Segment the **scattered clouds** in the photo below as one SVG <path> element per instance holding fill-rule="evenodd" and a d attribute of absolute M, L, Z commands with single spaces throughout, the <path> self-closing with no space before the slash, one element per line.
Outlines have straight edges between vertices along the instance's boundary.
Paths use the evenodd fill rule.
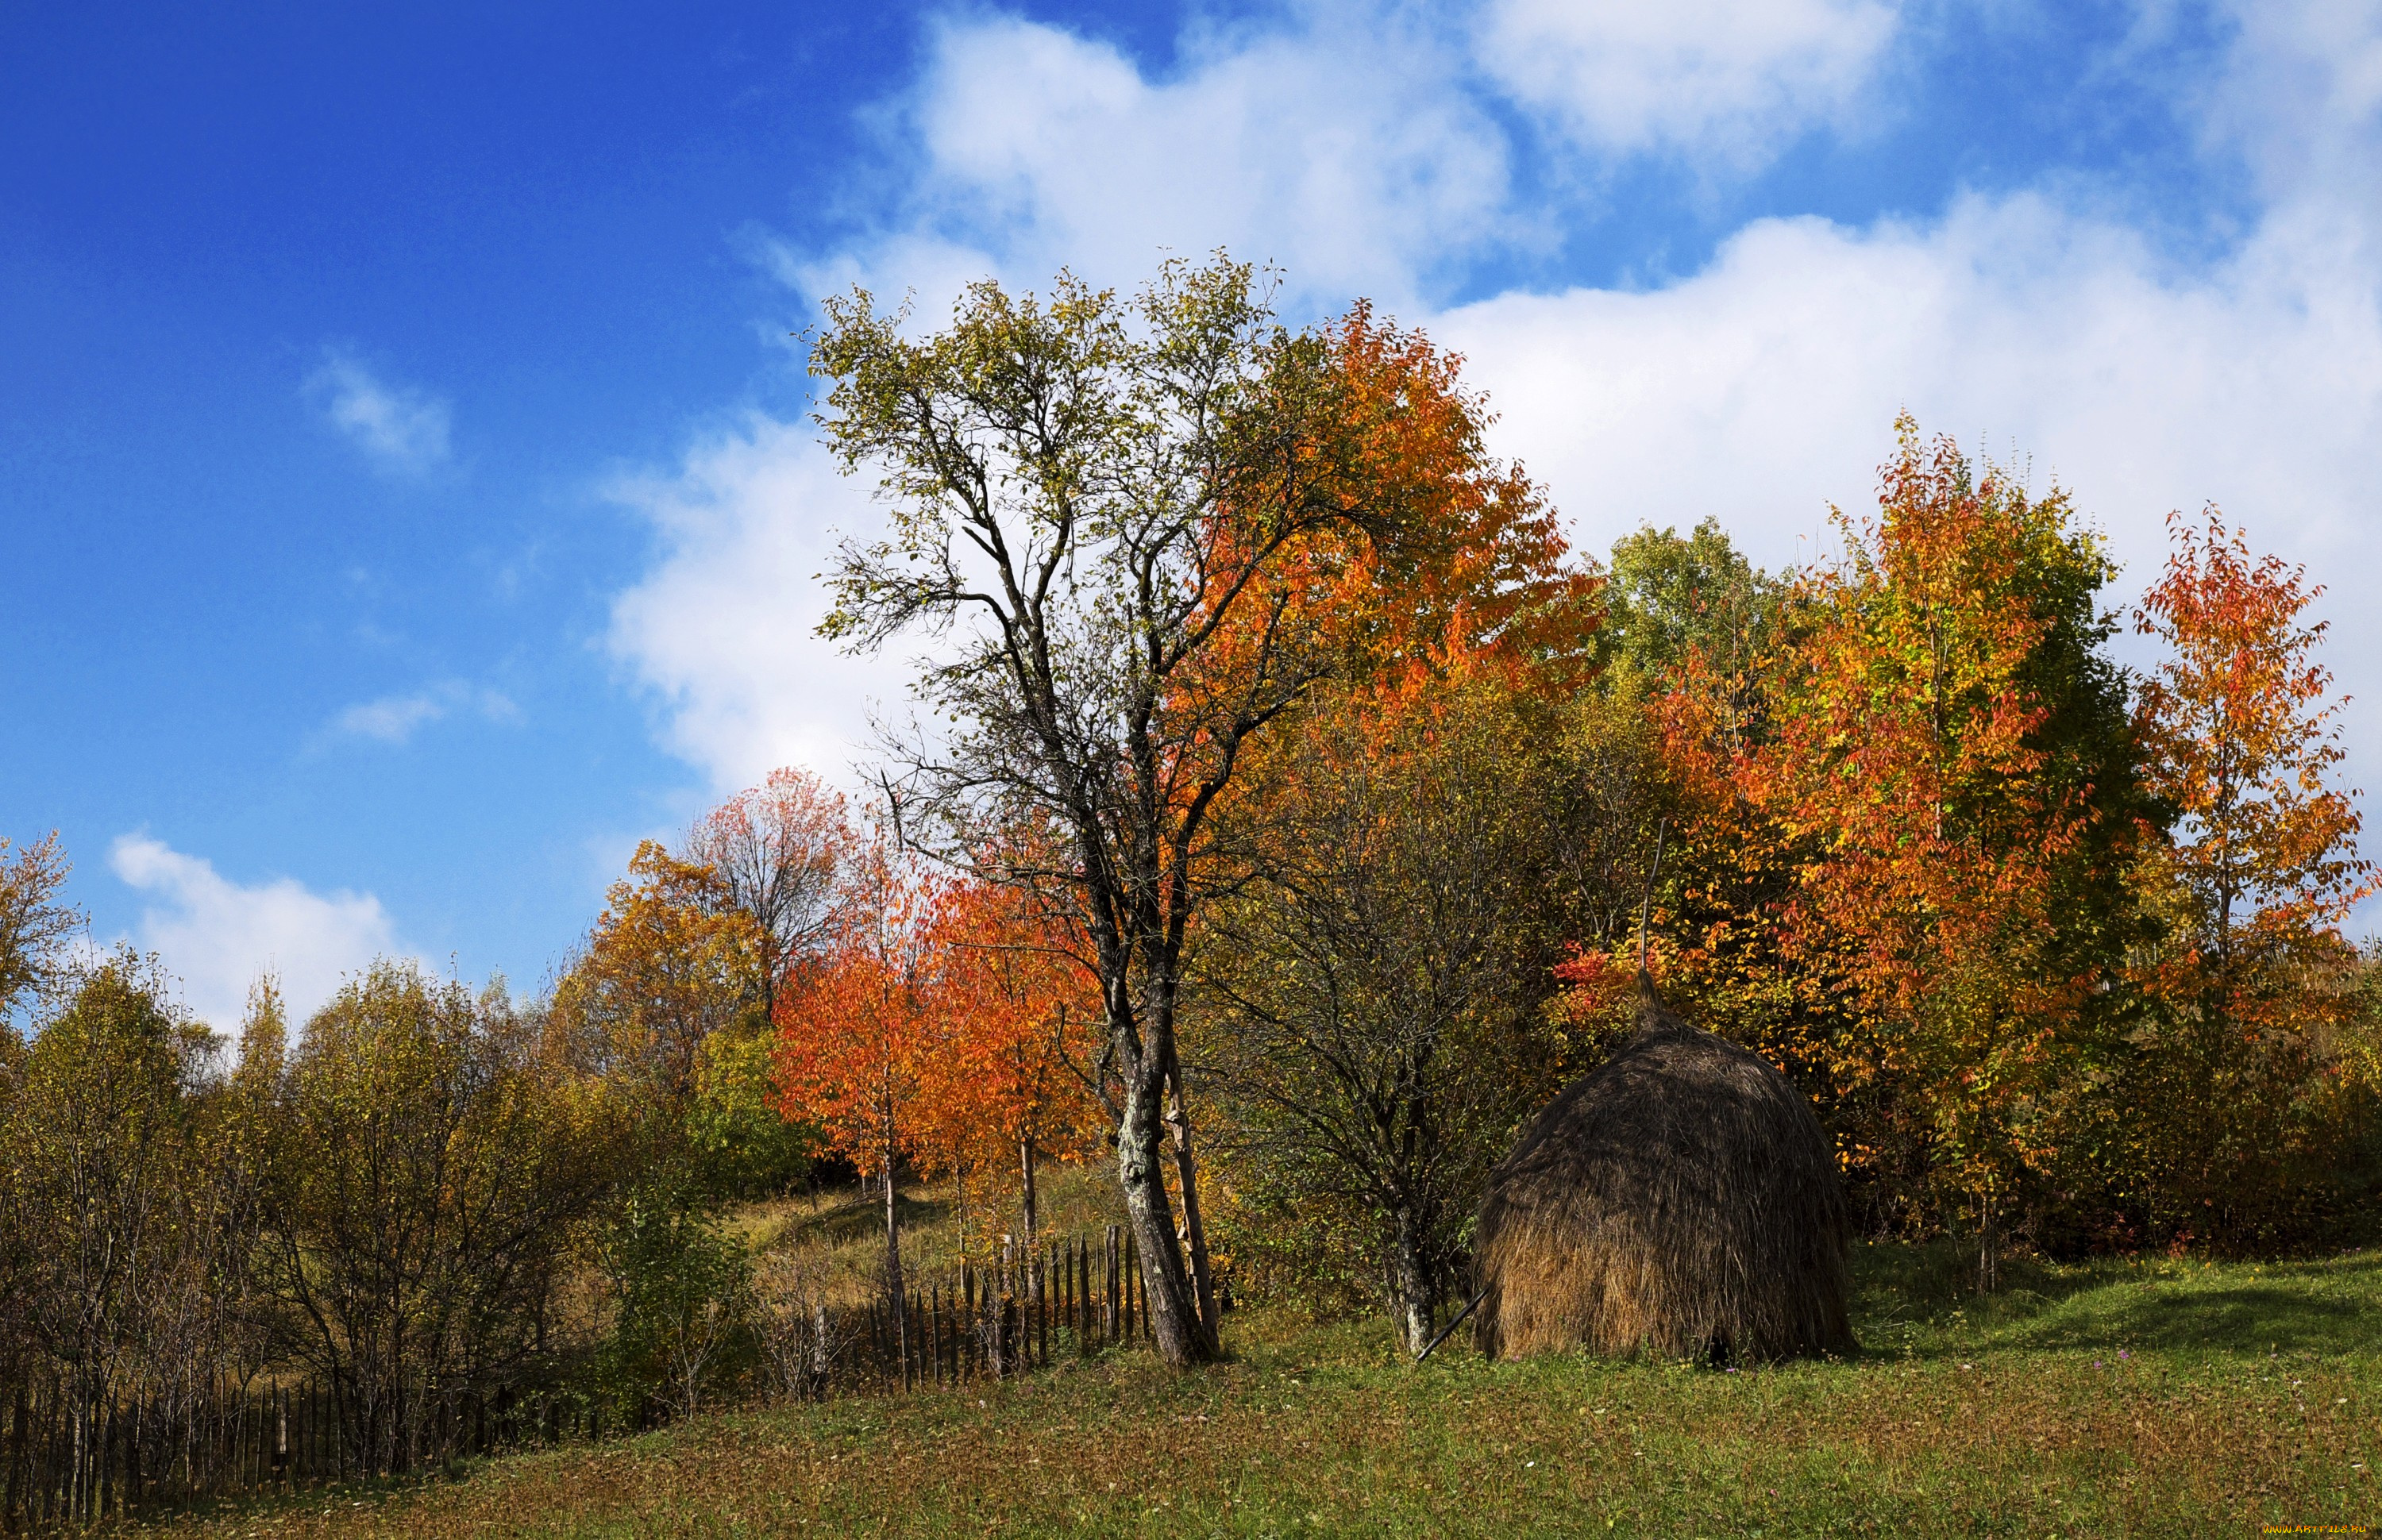
<path fill-rule="evenodd" d="M 277 973 L 292 1021 L 300 1021 L 328 1000 L 345 976 L 360 972 L 376 958 L 402 953 L 391 919 L 375 897 L 343 890 L 319 895 L 289 877 L 245 886 L 224 878 L 204 859 L 182 853 L 146 835 L 128 834 L 114 841 L 109 866 L 119 879 L 149 899 L 137 925 L 136 939 L 182 979 L 188 1006 L 203 1020 L 222 1032 L 238 1029 L 251 983 L 267 970 Z"/>
<path fill-rule="evenodd" d="M 2165 510 L 2216 497 L 2313 556 L 2365 540 L 2371 516 L 2359 466 L 2382 431 L 2382 327 L 2370 273 L 2289 227 L 2268 231 L 2222 268 L 2175 275 L 2131 232 L 2029 194 L 2001 201 L 1964 200 L 1939 222 L 1849 229 L 1814 219 L 1761 221 L 1738 233 L 1702 273 L 1664 289 L 1504 296 L 1443 314 L 1434 326 L 1497 394 L 1500 440 L 1552 484 L 1585 536 L 1601 542 L 1639 522 L 1716 514 L 1786 556 L 1785 540 L 1817 528 L 1831 499 L 1851 508 L 1865 502 L 1897 409 L 2006 457 L 2012 443 L 2099 508 L 2131 558 L 2155 558 Z"/>
<path fill-rule="evenodd" d="M 457 680 L 444 680 L 410 693 L 387 696 L 346 707 L 331 721 L 328 730 L 333 737 L 362 739 L 398 746 L 407 743 L 418 728 L 456 715 L 473 715 L 490 722 L 508 723 L 520 720 L 519 707 L 503 692 Z"/>
<path fill-rule="evenodd" d="M 382 471 L 409 475 L 423 475 L 447 463 L 450 457 L 451 407 L 447 400 L 413 387 L 388 384 L 376 376 L 358 358 L 339 348 L 325 348 L 321 365 L 305 380 L 304 392 L 329 422 Z"/>
<path fill-rule="evenodd" d="M 1222 247 L 1283 263 L 1299 293 L 1344 298 L 1358 291 L 1403 306 L 1473 258 L 1552 244 L 1560 212 L 1527 205 L 1513 190 L 1514 119 L 1531 118 L 1594 158 L 1651 153 L 1694 158 L 1701 174 L 1754 168 L 1814 124 L 1847 122 L 1897 37 L 1897 9 L 1886 0 L 1689 0 L 1662 7 L 1604 0 L 1500 0 L 1470 17 L 1362 0 L 1308 0 L 1271 26 L 1190 25 L 1169 73 L 1153 77 L 1109 43 L 1015 16 L 965 12 L 935 24 L 921 76 L 890 112 L 902 191 L 866 238 L 829 252 L 776 251 L 779 272 L 813 295 L 863 281 L 891 296 L 915 287 L 934 313 L 961 283 L 989 274 L 1038 285 L 1062 264 L 1103 280 L 1137 278 L 1160 249 L 1194 254 Z"/>
<path fill-rule="evenodd" d="M 1820 122 L 1840 122 L 1872 77 L 1897 31 L 1897 7 L 1876 0 L 1675 0 L 1657 6 L 1628 0 L 1501 0 L 1488 7 L 1475 33 L 1481 63 L 1516 100 L 1544 115 L 1586 148 L 1605 153 L 1660 152 L 1702 155 L 1740 169 L 1769 160 L 1785 140 Z"/>
<path fill-rule="evenodd" d="M 1700 270 L 1653 287 L 1516 291 L 1450 309 L 1433 308 L 1431 275 L 1487 252 L 1529 250 L 1553 213 L 1522 208 L 1506 174 L 1518 120 L 1556 126 L 1589 180 L 1629 155 L 1676 155 L 1697 176 L 1745 167 L 1796 132 L 1852 120 L 1898 40 L 1898 12 L 1877 0 L 1703 1 L 1672 9 L 1507 0 L 1459 34 L 1433 33 L 1406 8 L 1310 4 L 1276 29 L 1193 34 L 1164 77 L 1068 31 L 998 16 L 945 22 L 898 115 L 913 174 L 870 235 L 831 253 L 779 253 L 783 275 L 808 293 L 860 280 L 889 295 L 915 284 L 928 322 L 969 277 L 1040 283 L 1062 262 L 1101 282 L 1146 275 L 1156 247 L 1278 256 L 1314 303 L 1369 291 L 1460 351 L 1503 415 L 1493 443 L 1537 472 L 1591 550 L 1640 521 L 1686 523 L 1713 513 L 1772 566 L 1810 556 L 1832 503 L 1864 509 L 1897 411 L 2069 486 L 2139 581 L 2161 559 L 2163 514 L 2215 499 L 2263 542 L 2339 581 L 2382 557 L 2370 462 L 2382 435 L 2382 8 L 2331 0 L 2279 0 L 2230 11 L 2222 68 L 2177 108 L 2204 128 L 2211 166 L 2247 165 L 2260 192 L 2253 219 L 2218 256 L 2183 260 L 2070 177 L 1990 199 L 1946 187 L 1940 213 L 1859 225 L 1766 217 L 1737 230 Z M 660 535 L 658 564 L 615 608 L 612 647 L 663 698 L 669 742 L 726 784 L 785 758 L 837 758 L 858 739 L 862 699 L 897 695 L 899 670 L 866 673 L 809 638 L 830 525 L 865 532 L 875 515 L 856 487 L 834 477 L 805 425 L 753 417 L 631 494 Z M 2331 664 L 2357 696 L 2382 692 L 2382 620 L 2333 598 Z M 2382 764 L 2382 718 L 2351 716 L 2354 758 Z"/>

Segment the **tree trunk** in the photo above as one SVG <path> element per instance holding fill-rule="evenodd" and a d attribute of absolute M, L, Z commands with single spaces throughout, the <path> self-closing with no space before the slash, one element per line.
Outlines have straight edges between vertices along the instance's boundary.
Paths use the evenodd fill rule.
<path fill-rule="evenodd" d="M 1401 1205 L 1397 1212 L 1393 1273 L 1395 1299 L 1394 1302 L 1410 1355 L 1418 1355 L 1431 1343 L 1438 1296 L 1430 1273 L 1421 1254 L 1421 1227 L 1410 1205 Z"/>
<path fill-rule="evenodd" d="M 1198 1322 L 1209 1357 L 1221 1351 L 1221 1326 L 1198 1196 L 1197 1174 L 1179 1058 L 1170 1053 L 1168 1081 L 1170 1095 L 1171 1129 L 1184 1213 L 1184 1234 L 1188 1245 L 1190 1272 Z"/>
<path fill-rule="evenodd" d="M 1034 1249 L 1038 1232 L 1038 1204 L 1035 1149 L 1030 1136 L 1019 1140 L 1023 1186 L 1023 1246 L 1028 1253 Z"/>
<path fill-rule="evenodd" d="M 898 1237 L 896 1154 L 892 1141 L 888 1139 L 884 1152 L 884 1182 L 886 1241 L 886 1285 L 888 1307 L 893 1326 L 897 1361 L 905 1375 L 907 1365 L 906 1314 L 902 1309 L 903 1283 Z"/>
<path fill-rule="evenodd" d="M 1988 1189 L 1980 1201 L 1981 1215 L 1978 1289 L 1981 1294 L 1990 1294 L 1997 1291 L 1999 1279 L 1999 1239 L 1996 1228 L 1996 1206 L 1994 1193 Z"/>
<path fill-rule="evenodd" d="M 1020 1255 L 1030 1258 L 1038 1256 L 1038 1221 L 1035 1148 L 1030 1136 L 1019 1140 L 1023 1189 L 1023 1238 Z M 1042 1277 L 1039 1267 L 1028 1264 L 1029 1270 L 1025 1291 L 1031 1302 L 1038 1305 L 1042 1293 Z"/>
<path fill-rule="evenodd" d="M 1163 1081 L 1137 1085 L 1128 1079 L 1118 1132 L 1118 1172 L 1128 1217 L 1134 1230 L 1150 1332 L 1160 1355 L 1171 1367 L 1187 1367 L 1213 1358 L 1199 1323 L 1195 1294 L 1186 1271 L 1163 1178 L 1159 1093 Z"/>

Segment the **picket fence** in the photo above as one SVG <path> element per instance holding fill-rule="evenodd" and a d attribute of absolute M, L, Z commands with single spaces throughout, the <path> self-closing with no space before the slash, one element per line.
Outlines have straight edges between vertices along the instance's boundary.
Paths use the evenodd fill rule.
<path fill-rule="evenodd" d="M 384 1473 L 359 1468 L 337 1397 L 316 1383 L 267 1384 L 221 1390 L 198 1401 L 131 1398 L 82 1407 L 56 1382 L 19 1384 L 0 1404 L 0 1533 L 15 1534 L 82 1526 L 239 1494 L 316 1487 Z M 1131 1234 L 1111 1225 L 1101 1238 L 1071 1237 L 1031 1248 L 1008 1245 L 983 1268 L 970 1264 L 909 1289 L 897 1310 L 887 1302 L 820 1310 L 816 1331 L 817 1359 L 796 1393 L 817 1398 L 947 1388 L 1049 1365 L 1055 1352 L 1087 1355 L 1149 1336 Z M 660 1410 L 653 1406 L 627 1425 L 606 1424 L 600 1409 L 583 1396 L 509 1388 L 439 1399 L 421 1433 L 426 1463 L 651 1426 Z"/>
<path fill-rule="evenodd" d="M 1005 1247 L 985 1272 L 965 1265 L 949 1279 L 906 1289 L 898 1312 L 885 1304 L 867 1305 L 860 1352 L 844 1355 L 853 1374 L 849 1388 L 921 1389 L 946 1387 L 985 1377 L 997 1378 L 1050 1363 L 1054 1333 L 1062 1351 L 1086 1354 L 1104 1347 L 1148 1338 L 1149 1329 L 1136 1247 L 1130 1232 L 1111 1225 L 1099 1245 L 1080 1235 L 1037 1248 Z"/>

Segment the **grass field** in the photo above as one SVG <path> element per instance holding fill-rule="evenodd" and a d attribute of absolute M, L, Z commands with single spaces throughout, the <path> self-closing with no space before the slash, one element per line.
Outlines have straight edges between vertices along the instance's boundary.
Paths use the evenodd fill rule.
<path fill-rule="evenodd" d="M 1735 1373 L 1571 1359 L 1491 1365 L 1455 1342 L 1420 1368 L 1402 1363 L 1381 1325 L 1318 1325 L 1260 1309 L 1228 1315 L 1229 1364 L 1177 1377 L 1136 1351 L 964 1392 L 720 1413 L 639 1438 L 490 1460 L 442 1481 L 248 1502 L 166 1527 L 222 1535 L 1471 1534 L 2060 1536 L 2258 1534 L 2265 1525 L 2382 1524 L 2382 1253 L 2275 1265 L 2112 1261 L 2074 1267 L 2017 1264 L 1998 1296 L 1962 1295 L 1950 1257 L 1882 1245 L 1857 1254 L 1859 1359 Z M 836 1208 L 772 1217 L 790 1237 Z"/>

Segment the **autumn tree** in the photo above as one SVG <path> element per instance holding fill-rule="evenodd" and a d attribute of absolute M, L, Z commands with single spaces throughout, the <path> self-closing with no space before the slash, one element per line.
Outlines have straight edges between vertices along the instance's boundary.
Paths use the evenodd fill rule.
<path fill-rule="evenodd" d="M 1414 668 L 1434 669 L 1455 654 L 1527 662 L 1550 690 L 1577 685 L 1596 668 L 1611 591 L 1592 566 L 1575 557 L 1553 507 L 1521 466 L 1493 458 L 1485 438 L 1495 419 L 1485 398 L 1462 381 L 1463 360 L 1359 302 L 1321 331 L 1344 437 L 1357 462 L 1353 474 L 1394 507 L 1398 517 L 1390 524 L 1320 523 L 1304 532 L 1284 553 L 1285 587 L 1301 624 L 1315 626 L 1337 656 L 1332 676 L 1347 686 L 1403 688 Z M 1247 610 L 1239 624 L 1262 624 L 1262 612 Z"/>
<path fill-rule="evenodd" d="M 403 1471 L 443 1452 L 460 1397 L 491 1393 L 536 1366 L 581 1231 L 614 1191 L 622 1134 L 618 1107 L 600 1085 L 574 1074 L 497 987 L 476 996 L 458 983 L 436 984 L 411 963 L 383 960 L 346 984 L 310 1021 L 285 1070 L 266 1231 L 273 1280 L 297 1320 L 290 1342 L 295 1361 L 335 1389 L 350 1458 L 363 1471 Z"/>
<path fill-rule="evenodd" d="M 1 1143 L 0 1209 L 11 1236 L 31 1243 L 12 1288 L 29 1344 L 62 1370 L 73 1463 L 67 1503 L 75 1519 L 92 1520 L 101 1452 L 99 1432 L 115 1399 L 147 1387 L 153 1345 L 188 1277 L 200 1235 L 186 1221 L 205 1219 L 203 1193 L 211 1181 L 194 1129 L 193 1105 L 212 1046 L 207 1031 L 171 1006 L 160 971 L 149 960 L 121 950 L 92 969 L 32 1043 Z"/>
<path fill-rule="evenodd" d="M 1065 935 L 1058 935 L 1024 893 L 989 884 L 973 881 L 953 886 L 940 908 L 931 942 L 939 956 L 932 1008 L 942 1021 L 942 1048 L 932 1065 L 934 1114 L 949 1126 L 938 1142 L 960 1159 L 987 1167 L 1013 1161 L 1018 1177 L 1025 1247 L 1030 1252 L 1038 1234 L 1038 1163 L 1046 1156 L 1077 1151 L 1087 1143 L 1098 1112 L 1086 1082 L 1099 1029 L 1097 995 Z"/>
<path fill-rule="evenodd" d="M 943 1024 L 933 1009 L 939 956 L 932 941 L 943 886 L 915 870 L 890 843 L 879 838 L 852 854 L 825 956 L 801 986 L 780 996 L 774 1055 L 781 1112 L 816 1127 L 829 1148 L 879 1182 L 884 1203 L 886 1296 L 899 1331 L 904 1289 L 899 1230 L 899 1178 L 904 1159 L 933 1162 L 945 1152 L 938 1138 L 952 1127 L 928 1106 L 943 1045 Z"/>
<path fill-rule="evenodd" d="M 812 369 L 835 382 L 820 422 L 845 468 L 878 467 L 893 510 L 888 537 L 844 547 L 828 634 L 869 648 L 916 624 L 946 633 L 948 657 L 919 682 L 922 700 L 952 730 L 898 745 L 909 828 L 960 859 L 1016 829 L 1056 834 L 1068 859 L 1029 877 L 1071 909 L 1096 956 L 1114 1081 L 1117 1173 L 1137 1241 L 1157 1343 L 1169 1363 L 1188 1364 L 1216 1352 L 1164 1186 L 1161 1119 L 1172 1076 L 1185 930 L 1206 892 L 1207 819 L 1246 742 L 1292 706 L 1329 665 L 1318 637 L 1297 626 L 1283 568 L 1295 543 L 1323 525 L 1384 517 L 1352 480 L 1321 340 L 1275 329 L 1247 268 L 1221 262 L 1202 269 L 1173 262 L 1130 304 L 1062 275 L 1048 306 L 986 283 L 972 287 L 948 331 L 914 342 L 863 293 L 830 303 Z M 1258 616 L 1232 668 L 1209 667 L 1209 654 L 1246 610 Z"/>
<path fill-rule="evenodd" d="M 2290 1202 L 2317 1192 L 2303 1158 L 2311 1096 L 2323 1100 L 2332 1038 L 2353 1006 L 2345 984 L 2354 959 L 2339 925 L 2375 887 L 2372 869 L 2356 852 L 2360 813 L 2331 776 L 2343 756 L 2330 673 L 2315 657 L 2327 629 L 2304 615 L 2321 591 L 2275 556 L 2258 557 L 2213 507 L 2198 523 L 2172 515 L 2169 561 L 2134 615 L 2137 630 L 2163 644 L 2167 655 L 2138 689 L 2137 715 L 2150 788 L 2176 814 L 2175 833 L 2146 874 L 2171 928 L 2137 972 L 2163 1010 L 2143 1074 L 2158 1087 L 2144 1124 L 2154 1148 L 2155 1206 L 2167 1227 L 2237 1247 L 2281 1239 Z"/>
<path fill-rule="evenodd" d="M 730 1024 L 761 994 L 760 930 L 744 912 L 727 904 L 723 883 L 710 867 L 673 854 L 657 841 L 645 840 L 633 852 L 626 879 L 613 885 L 583 951 L 556 986 L 553 1006 L 583 1065 L 626 1084 L 642 1083 L 675 1106 L 691 1094 L 703 1043 Z"/>
<path fill-rule="evenodd" d="M 835 383 L 819 421 L 846 470 L 875 466 L 892 511 L 887 537 L 844 547 L 828 633 L 868 649 L 915 625 L 947 643 L 917 687 L 923 706 L 947 731 L 893 744 L 910 837 L 963 864 L 986 848 L 1056 851 L 1048 865 L 983 874 L 1036 888 L 1085 940 L 1102 1000 L 1119 1180 L 1137 1241 L 1155 1338 L 1169 1363 L 1187 1364 L 1217 1351 L 1212 1292 L 1201 1280 L 1202 1226 L 1186 1215 L 1189 1256 L 1178 1238 L 1165 1175 L 1170 1153 L 1185 1199 L 1197 1199 L 1186 1118 L 1167 1149 L 1166 1109 L 1182 1103 L 1176 1031 L 1187 932 L 1201 904 L 1234 880 L 1210 822 L 1247 749 L 1369 642 L 1364 623 L 1402 570 L 1410 608 L 1461 551 L 1502 558 L 1553 529 L 1543 509 L 1513 509 L 1506 540 L 1447 540 L 1430 516 L 1452 507 L 1479 519 L 1506 510 L 1487 477 L 1455 487 L 1416 468 L 1479 419 L 1443 395 L 1380 387 L 1396 375 L 1348 344 L 1368 335 L 1277 326 L 1248 267 L 1220 259 L 1203 267 L 1173 261 L 1130 302 L 1062 275 L 1049 304 L 975 285 L 946 331 L 913 341 L 863 293 L 829 304 L 812 369 Z M 1480 563 L 1473 589 L 1503 593 L 1504 565 Z M 1357 611 L 1322 602 L 1353 571 Z M 1532 612 L 1518 603 L 1501 621 L 1519 635 Z M 1450 618 L 1465 613 L 1465 593 L 1447 591 Z"/>
<path fill-rule="evenodd" d="M 13 1014 L 23 1000 L 60 976 L 67 944 L 82 923 L 80 912 L 56 900 L 70 869 L 55 831 L 10 856 L 11 840 L 0 836 L 0 1033 L 13 1033 Z"/>
<path fill-rule="evenodd" d="M 2051 1151 L 2050 1101 L 2082 1046 L 2101 994 L 2140 929 L 2126 883 L 2143 817 L 2122 681 L 2101 650 L 2113 624 L 2094 605 L 2111 569 L 2096 536 L 2078 527 L 2064 492 L 2033 498 L 2003 471 L 1973 465 L 1947 440 L 1926 446 L 1905 416 L 1897 455 L 1884 467 L 1877 520 L 1837 519 L 1846 552 L 1840 562 L 1802 574 L 1789 598 L 1788 633 L 1769 678 L 1767 740 L 1736 761 L 1743 793 L 1766 818 L 1793 874 L 1777 919 L 1804 1003 L 1825 1009 L 1832 996 L 1853 1007 L 1829 1049 L 1840 1085 L 1892 1088 L 1922 1114 L 1934 1177 L 1969 1209 L 1981 1239 L 1981 1277 L 1991 1284 L 1999 1227 L 2013 1196 Z"/>

